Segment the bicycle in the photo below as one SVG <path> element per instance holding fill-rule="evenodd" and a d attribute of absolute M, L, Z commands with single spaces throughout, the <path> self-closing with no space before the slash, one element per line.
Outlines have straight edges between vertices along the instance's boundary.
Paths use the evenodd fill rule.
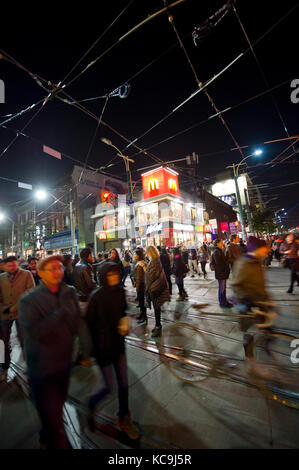
<path fill-rule="evenodd" d="M 190 323 L 178 322 L 164 329 L 163 344 L 159 344 L 159 352 L 162 361 L 176 378 L 186 383 L 195 383 L 204 381 L 212 377 L 225 378 L 253 385 L 260 389 L 266 396 L 283 405 L 299 409 L 299 366 L 291 363 L 290 354 L 290 346 L 292 341 L 296 339 L 295 336 L 277 331 L 272 328 L 273 323 L 278 314 L 272 312 L 267 313 L 258 307 L 252 308 L 250 313 L 242 315 L 236 314 L 209 313 L 201 311 L 209 304 L 204 305 L 191 305 L 195 309 L 199 310 L 201 315 L 227 317 L 250 320 L 254 321 L 260 331 L 253 341 L 253 356 L 251 361 L 246 361 L 247 374 L 245 378 L 237 371 L 238 363 L 245 362 L 241 359 L 232 357 L 223 353 L 219 353 L 207 334 L 202 332 L 199 328 Z M 260 307 L 275 305 L 268 302 L 259 302 Z"/>

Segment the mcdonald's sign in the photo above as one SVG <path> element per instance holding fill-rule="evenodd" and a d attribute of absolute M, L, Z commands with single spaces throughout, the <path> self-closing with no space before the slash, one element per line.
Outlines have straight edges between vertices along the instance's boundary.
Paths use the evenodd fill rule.
<path fill-rule="evenodd" d="M 178 173 L 171 169 L 166 167 L 160 167 L 153 170 L 148 171 L 142 175 L 142 179 L 143 193 L 144 199 L 147 199 L 169 193 L 176 196 L 179 196 Z"/>
<path fill-rule="evenodd" d="M 159 186 L 158 179 L 154 178 L 148 181 L 148 192 L 154 191 L 159 189 Z"/>
<path fill-rule="evenodd" d="M 170 190 L 177 191 L 177 188 L 176 181 L 172 178 L 171 177 L 168 181 L 168 187 Z"/>

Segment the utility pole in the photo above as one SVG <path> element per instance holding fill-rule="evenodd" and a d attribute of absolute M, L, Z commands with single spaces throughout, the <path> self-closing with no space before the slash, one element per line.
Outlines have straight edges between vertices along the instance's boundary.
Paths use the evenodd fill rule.
<path fill-rule="evenodd" d="M 73 209 L 72 205 L 73 203 L 74 202 L 70 201 L 69 206 L 70 213 L 70 217 L 71 235 L 71 246 L 72 258 L 74 255 L 74 238 L 73 221 Z"/>
<path fill-rule="evenodd" d="M 244 192 L 246 205 L 246 209 L 248 218 L 250 232 L 253 236 L 254 235 L 254 231 L 252 219 L 252 216 L 249 204 L 248 197 L 248 192 L 246 188 L 244 188 Z"/>
<path fill-rule="evenodd" d="M 236 193 L 238 206 L 240 218 L 241 225 L 242 231 L 242 237 L 245 242 L 246 240 L 246 233 L 244 223 L 244 218 L 243 211 L 240 194 L 238 183 L 238 175 L 236 171 L 236 166 L 239 166 L 235 164 L 232 165 L 233 168 L 235 185 L 236 187 Z"/>

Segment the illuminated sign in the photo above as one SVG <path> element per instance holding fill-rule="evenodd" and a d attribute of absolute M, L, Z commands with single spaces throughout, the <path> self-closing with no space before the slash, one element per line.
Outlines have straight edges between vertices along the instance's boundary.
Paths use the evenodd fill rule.
<path fill-rule="evenodd" d="M 170 190 L 172 190 L 177 191 L 177 187 L 176 182 L 173 178 L 170 178 L 168 181 L 168 186 Z"/>
<path fill-rule="evenodd" d="M 143 195 L 144 199 L 148 199 L 153 197 L 162 195 L 167 193 L 172 195 L 179 196 L 178 172 L 177 173 L 171 169 L 163 167 L 159 167 L 159 168 L 149 171 L 143 174 L 142 177 Z"/>
<path fill-rule="evenodd" d="M 101 239 L 102 241 L 107 240 L 107 236 L 106 232 L 99 232 L 98 236 L 100 241 Z"/>
<path fill-rule="evenodd" d="M 204 232 L 208 232 L 212 233 L 212 228 L 211 224 L 206 224 L 208 225 L 204 225 Z"/>
<path fill-rule="evenodd" d="M 162 231 L 162 223 L 157 224 L 151 225 L 147 227 L 146 235 L 148 235 L 152 233 Z"/>
<path fill-rule="evenodd" d="M 194 231 L 194 229 L 193 225 L 187 225 L 175 223 L 173 225 L 174 230 L 183 231 Z"/>
<path fill-rule="evenodd" d="M 148 182 L 148 192 L 154 191 L 159 189 L 159 184 L 157 179 L 155 177 L 154 179 L 150 179 Z"/>
<path fill-rule="evenodd" d="M 228 231 L 229 227 L 228 226 L 228 222 L 221 222 L 221 231 L 223 232 Z"/>

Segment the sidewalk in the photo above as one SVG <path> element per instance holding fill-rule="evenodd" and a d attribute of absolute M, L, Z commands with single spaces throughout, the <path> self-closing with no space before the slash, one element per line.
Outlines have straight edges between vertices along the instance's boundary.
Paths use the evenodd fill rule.
<path fill-rule="evenodd" d="M 224 379 L 212 378 L 195 385 L 184 384 L 177 380 L 160 361 L 159 355 L 149 350 L 141 349 L 137 346 L 140 342 L 151 341 L 150 332 L 154 325 L 153 312 L 149 312 L 149 324 L 147 328 L 136 324 L 135 316 L 138 312 L 134 302 L 135 296 L 129 278 L 126 285 L 132 320 L 132 325 L 127 346 L 127 353 L 129 373 L 129 394 L 130 406 L 134 420 L 138 422 L 143 435 L 141 448 L 181 448 L 185 449 L 264 448 L 299 448 L 299 412 L 267 400 L 257 389 L 245 384 L 232 382 Z M 211 305 L 203 310 L 218 313 L 222 312 L 217 302 L 217 285 L 214 279 L 214 273 L 209 273 L 207 281 L 197 277 L 186 279 L 186 289 L 189 294 L 189 301 L 176 303 L 177 289 L 174 283 L 172 301 L 164 306 L 162 317 L 164 330 L 172 321 L 190 321 L 201 329 L 216 334 L 213 341 L 219 350 L 240 359 L 237 370 L 245 377 L 243 358 L 242 336 L 237 322 L 227 318 L 198 319 L 198 312 L 189 307 L 192 303 L 207 303 Z M 0 448 L 38 448 L 38 419 L 34 408 L 30 401 L 19 392 L 14 384 L 0 385 L 0 427 L 1 439 Z M 109 449 L 126 448 L 127 446 L 103 433 L 94 436 L 85 426 L 84 408 L 91 393 L 99 387 L 103 380 L 96 365 L 87 370 L 76 366 L 73 371 L 69 395 L 82 405 L 74 407 L 74 400 L 67 407 L 77 430 L 76 442 L 79 447 L 84 445 L 79 437 L 82 432 L 99 447 Z M 289 285 L 289 271 L 274 265 L 267 271 L 268 287 L 272 297 L 278 304 L 279 317 L 275 325 L 280 328 L 296 331 L 299 338 L 299 288 L 295 287 L 293 295 L 285 293 Z M 103 421 L 109 424 L 114 420 L 117 409 L 117 397 L 115 393 L 105 399 L 98 409 Z M 14 361 L 20 361 L 18 345 L 14 346 Z"/>

